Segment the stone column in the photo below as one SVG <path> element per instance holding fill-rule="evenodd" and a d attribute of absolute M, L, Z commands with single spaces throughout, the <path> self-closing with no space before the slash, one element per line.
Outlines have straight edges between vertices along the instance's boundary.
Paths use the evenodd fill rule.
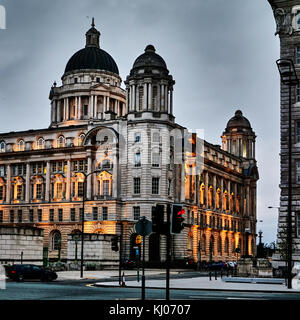
<path fill-rule="evenodd" d="M 158 83 L 157 86 L 157 100 L 156 111 L 160 111 L 161 109 L 161 96 L 160 91 L 161 93 L 160 83 Z"/>
<path fill-rule="evenodd" d="M 25 198 L 25 202 L 30 202 L 30 164 L 28 163 L 26 163 L 26 187 Z"/>
<path fill-rule="evenodd" d="M 50 163 L 51 162 L 47 161 L 46 166 L 46 178 L 45 195 L 45 201 L 48 202 L 49 202 L 50 198 Z"/>
<path fill-rule="evenodd" d="M 11 166 L 9 163 L 7 166 L 7 173 L 6 190 L 6 202 L 9 203 L 10 203 L 11 195 Z"/>
<path fill-rule="evenodd" d="M 165 109 L 165 85 L 163 84 L 161 84 L 161 110 L 159 111 L 164 111 Z"/>
<path fill-rule="evenodd" d="M 94 117 L 93 101 L 93 96 L 91 95 L 90 94 L 89 101 L 89 113 L 90 117 Z"/>
<path fill-rule="evenodd" d="M 164 111 L 168 112 L 168 87 L 169 86 L 165 85 L 165 104 Z"/>
<path fill-rule="evenodd" d="M 118 169 L 117 157 L 118 156 L 114 155 L 113 160 L 113 181 L 112 192 L 112 196 L 113 198 L 117 198 L 117 194 L 118 180 L 118 173 L 117 175 Z"/>
<path fill-rule="evenodd" d="M 70 201 L 71 191 L 71 161 L 69 160 L 67 160 L 67 173 L 66 190 L 66 200 L 69 201 Z"/>
<path fill-rule="evenodd" d="M 152 108 L 152 83 L 149 83 L 148 86 L 148 109 L 151 110 Z"/>
<path fill-rule="evenodd" d="M 172 116 L 173 112 L 173 90 L 171 87 L 170 92 L 170 113 Z"/>
<path fill-rule="evenodd" d="M 110 109 L 110 98 L 111 97 L 107 96 L 107 111 L 111 110 Z"/>
<path fill-rule="evenodd" d="M 75 111 L 74 118 L 77 119 L 78 119 L 78 113 L 79 115 L 78 108 L 78 97 L 75 97 Z"/>
<path fill-rule="evenodd" d="M 216 188 L 216 175 L 213 175 L 213 191 L 214 195 L 213 193 L 214 199 L 214 208 L 216 211 L 216 191 L 217 193 Z"/>
<path fill-rule="evenodd" d="M 63 103 L 64 103 L 63 106 L 63 121 L 67 120 L 66 119 L 66 98 L 64 98 Z"/>
<path fill-rule="evenodd" d="M 69 110 L 69 98 L 66 98 L 66 120 L 69 120 L 69 113 L 70 115 Z"/>
<path fill-rule="evenodd" d="M 223 210 L 223 200 L 224 186 L 224 181 L 222 177 L 221 178 L 221 189 L 220 202 L 220 206 L 222 212 Z"/>
<path fill-rule="evenodd" d="M 79 96 L 78 99 L 78 119 L 81 119 L 81 117 L 83 114 L 83 112 L 81 102 L 81 96 Z"/>
<path fill-rule="evenodd" d="M 143 110 L 147 110 L 147 83 L 144 83 L 144 88 L 143 90 L 144 94 L 143 109 Z"/>
<path fill-rule="evenodd" d="M 206 204 L 206 208 L 210 207 L 209 206 L 209 190 L 208 181 L 209 183 L 208 178 L 208 172 L 205 172 L 205 190 Z"/>
<path fill-rule="evenodd" d="M 132 85 L 132 108 L 135 112 L 136 110 L 136 85 L 134 85 L 136 84 Z"/>
<path fill-rule="evenodd" d="M 139 86 L 137 86 L 136 94 L 137 108 L 136 107 L 137 111 L 140 111 L 140 108 L 139 97 L 140 99 L 139 94 L 140 94 L 139 90 Z"/>
<path fill-rule="evenodd" d="M 98 118 L 98 110 L 97 106 L 98 102 L 98 97 L 96 94 L 94 97 L 94 117 L 97 118 Z"/>
<path fill-rule="evenodd" d="M 57 106 L 57 113 L 56 114 L 57 118 L 56 118 L 58 123 L 59 122 L 61 121 L 61 102 L 59 99 Z"/>

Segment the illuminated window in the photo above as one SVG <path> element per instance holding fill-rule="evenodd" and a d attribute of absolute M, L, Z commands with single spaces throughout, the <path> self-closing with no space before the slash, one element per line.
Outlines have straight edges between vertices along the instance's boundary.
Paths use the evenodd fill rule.
<path fill-rule="evenodd" d="M 84 193 L 84 183 L 82 182 L 78 182 L 78 197 L 83 197 Z"/>
<path fill-rule="evenodd" d="M 42 197 L 42 184 L 38 183 L 37 185 L 36 183 L 36 199 L 41 199 Z"/>
<path fill-rule="evenodd" d="M 62 148 L 65 147 L 65 140 L 64 136 L 59 136 L 59 138 L 57 140 L 57 146 L 58 148 Z"/>
<path fill-rule="evenodd" d="M 56 186 L 56 197 L 58 198 L 62 198 L 63 196 L 63 184 L 61 183 L 57 183 Z"/>
<path fill-rule="evenodd" d="M 37 141 L 37 149 L 40 149 L 38 150 L 43 149 L 45 148 L 45 140 L 43 138 L 39 138 Z"/>

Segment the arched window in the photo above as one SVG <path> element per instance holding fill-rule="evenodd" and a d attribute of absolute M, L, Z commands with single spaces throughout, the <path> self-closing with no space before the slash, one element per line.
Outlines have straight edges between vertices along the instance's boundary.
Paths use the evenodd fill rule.
<path fill-rule="evenodd" d="M 45 148 L 45 142 L 43 138 L 39 138 L 37 141 L 37 149 L 40 149 L 38 150 L 43 149 Z"/>
<path fill-rule="evenodd" d="M 13 182 L 14 183 L 13 188 L 13 199 L 16 200 L 24 200 L 24 192 L 25 188 L 24 181 L 21 177 L 16 177 Z"/>
<path fill-rule="evenodd" d="M 200 202 L 203 206 L 205 203 L 205 187 L 204 183 L 202 183 L 200 189 Z"/>
<path fill-rule="evenodd" d="M 219 209 L 220 209 L 220 196 L 221 192 L 219 188 L 218 187 L 216 194 L 216 208 Z"/>
<path fill-rule="evenodd" d="M 19 139 L 18 146 L 18 151 L 24 151 L 25 149 L 25 143 L 23 139 L 21 139 L 20 141 Z"/>
<path fill-rule="evenodd" d="M 58 137 L 57 142 L 57 146 L 58 148 L 62 148 L 65 147 L 65 139 L 63 135 L 62 135 Z"/>
<path fill-rule="evenodd" d="M 59 250 L 61 247 L 61 233 L 57 230 L 53 232 L 51 239 L 51 250 Z"/>
<path fill-rule="evenodd" d="M 77 173 L 73 179 L 72 177 L 72 196 L 75 197 L 83 197 L 84 193 L 84 175 L 80 173 Z"/>
<path fill-rule="evenodd" d="M 32 187 L 32 198 L 35 199 L 41 199 L 43 198 L 44 188 L 44 182 L 42 177 L 40 176 L 36 176 L 35 178 L 34 176 Z"/>
<path fill-rule="evenodd" d="M 102 172 L 102 173 L 97 176 L 98 184 L 98 192 L 99 196 L 111 196 L 112 194 L 112 188 L 113 176 L 109 173 L 105 171 Z"/>
<path fill-rule="evenodd" d="M 0 144 L 0 152 L 6 152 L 6 144 L 3 140 Z"/>
<path fill-rule="evenodd" d="M 227 236 L 225 239 L 225 244 L 224 249 L 225 253 L 227 253 L 228 255 L 229 249 L 229 242 Z"/>
<path fill-rule="evenodd" d="M 222 239 L 220 235 L 218 238 L 217 247 L 218 253 L 221 254 L 222 252 Z"/>

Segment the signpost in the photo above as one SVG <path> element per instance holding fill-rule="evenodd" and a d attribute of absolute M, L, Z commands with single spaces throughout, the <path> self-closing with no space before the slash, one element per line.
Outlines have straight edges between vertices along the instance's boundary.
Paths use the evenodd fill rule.
<path fill-rule="evenodd" d="M 145 216 L 142 216 L 136 224 L 135 227 L 136 232 L 142 237 L 143 251 L 143 257 L 142 262 L 143 260 L 142 267 L 142 300 L 145 300 L 145 254 L 145 237 L 150 234 L 151 234 L 152 230 L 152 223 L 148 220 L 147 220 Z"/>

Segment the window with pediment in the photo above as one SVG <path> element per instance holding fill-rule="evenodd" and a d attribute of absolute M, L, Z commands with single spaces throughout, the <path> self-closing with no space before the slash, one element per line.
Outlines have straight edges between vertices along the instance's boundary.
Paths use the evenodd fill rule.
<path fill-rule="evenodd" d="M 13 183 L 12 194 L 13 200 L 24 200 L 25 190 L 25 182 L 23 178 L 21 177 L 17 177 L 13 179 Z"/>
<path fill-rule="evenodd" d="M 38 149 L 40 150 L 45 148 L 45 141 L 42 137 L 38 139 L 36 143 L 37 149 Z"/>
<path fill-rule="evenodd" d="M 65 197 L 66 186 L 65 179 L 62 175 L 56 175 L 52 178 L 51 185 L 51 194 L 53 199 L 58 201 L 64 199 Z"/>
<path fill-rule="evenodd" d="M 3 141 L 1 141 L 0 144 L 0 152 L 6 152 L 6 143 Z"/>
<path fill-rule="evenodd" d="M 17 151 L 24 151 L 25 149 L 25 143 L 23 139 L 20 139 L 17 144 Z"/>
<path fill-rule="evenodd" d="M 65 147 L 65 137 L 62 135 L 58 137 L 57 142 L 57 146 L 58 148 L 62 148 Z"/>
<path fill-rule="evenodd" d="M 112 191 L 113 175 L 106 171 L 103 171 L 102 173 L 97 176 L 98 186 L 97 185 L 98 191 L 98 195 L 101 196 L 110 196 L 112 195 Z"/>
<path fill-rule="evenodd" d="M 72 195 L 73 197 L 77 197 L 82 198 L 84 194 L 84 179 L 85 179 L 83 174 L 81 173 L 77 173 L 72 179 Z"/>

